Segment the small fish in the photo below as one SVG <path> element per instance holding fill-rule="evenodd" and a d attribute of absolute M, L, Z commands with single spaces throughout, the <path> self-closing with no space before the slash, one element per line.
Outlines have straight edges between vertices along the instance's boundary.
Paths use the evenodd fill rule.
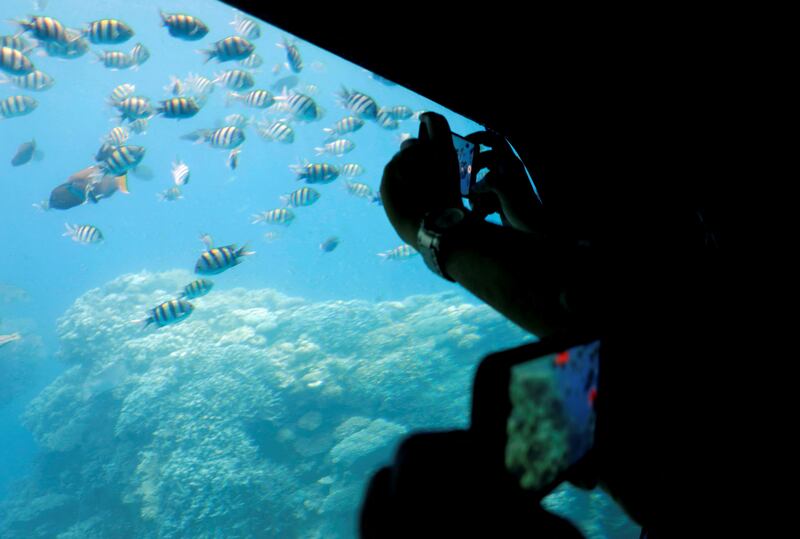
<path fill-rule="evenodd" d="M 214 130 L 204 129 L 198 130 L 183 136 L 181 138 L 187 140 L 208 142 L 211 147 L 221 149 L 234 149 L 243 143 L 245 139 L 245 135 L 243 130 L 234 126 L 227 126 Z"/>
<path fill-rule="evenodd" d="M 17 22 L 23 30 L 32 33 L 36 39 L 45 42 L 57 42 L 66 45 L 69 41 L 65 28 L 59 21 L 53 18 L 44 16 L 33 16 L 28 20 L 21 20 Z"/>
<path fill-rule="evenodd" d="M 38 103 L 33 97 L 17 95 L 9 97 L 0 101 L 0 119 L 5 118 L 10 118 L 22 116 L 30 113 L 37 108 Z"/>
<path fill-rule="evenodd" d="M 241 94 L 234 92 L 228 92 L 228 99 L 244 103 L 250 107 L 263 109 L 268 108 L 274 104 L 274 98 L 272 94 L 266 90 L 260 89 L 256 89 L 245 94 Z"/>
<path fill-rule="evenodd" d="M 202 21 L 194 16 L 182 14 L 170 14 L 160 11 L 163 26 L 167 27 L 170 35 L 174 37 L 188 41 L 196 41 L 203 38 L 209 31 L 208 26 Z"/>
<path fill-rule="evenodd" d="M 341 105 L 350 110 L 357 116 L 362 119 L 373 120 L 377 118 L 379 108 L 374 99 L 367 95 L 355 90 L 351 91 L 343 86 L 338 95 L 339 100 Z"/>
<path fill-rule="evenodd" d="M 185 286 L 182 292 L 178 297 L 182 299 L 195 299 L 203 296 L 209 293 L 213 287 L 213 282 L 207 279 L 197 279 Z"/>
<path fill-rule="evenodd" d="M 354 163 L 349 163 L 342 165 L 342 176 L 349 178 L 354 178 L 362 175 L 366 173 L 366 170 L 361 165 Z"/>
<path fill-rule="evenodd" d="M 234 20 L 230 23 L 234 28 L 235 32 L 243 36 L 248 39 L 258 39 L 261 34 L 260 26 L 258 24 L 254 19 L 244 16 L 238 11 L 234 15 Z"/>
<path fill-rule="evenodd" d="M 146 62 L 150 57 L 150 53 L 148 49 L 141 43 L 137 43 L 132 49 L 129 55 L 133 61 L 136 66 L 140 65 Z"/>
<path fill-rule="evenodd" d="M 246 71 L 236 69 L 232 69 L 215 76 L 213 83 L 218 84 L 223 84 L 228 88 L 232 90 L 246 90 L 251 88 L 255 85 L 255 81 L 252 75 Z"/>
<path fill-rule="evenodd" d="M 290 75 L 280 79 L 276 81 L 272 84 L 271 89 L 277 92 L 281 92 L 290 90 L 294 88 L 299 82 L 299 78 L 295 75 Z"/>
<path fill-rule="evenodd" d="M 344 183 L 347 190 L 350 194 L 360 198 L 373 199 L 374 195 L 369 185 L 363 183 L 357 182 L 348 182 L 350 181 Z"/>
<path fill-rule="evenodd" d="M 5 335 L 0 335 L 0 347 L 7 345 L 15 341 L 21 340 L 21 335 L 17 332 L 11 334 Z"/>
<path fill-rule="evenodd" d="M 210 249 L 202 253 L 195 266 L 195 273 L 207 275 L 218 274 L 239 264 L 242 257 L 253 255 L 255 251 L 248 251 L 246 246 L 238 250 L 235 244 L 233 245 Z"/>
<path fill-rule="evenodd" d="M 386 109 L 381 109 L 391 116 L 397 120 L 406 120 L 412 117 L 414 113 L 409 107 L 402 105 L 397 105 Z"/>
<path fill-rule="evenodd" d="M 138 134 L 145 134 L 147 129 L 148 123 L 148 118 L 142 118 L 131 122 L 128 126 L 131 132 Z"/>
<path fill-rule="evenodd" d="M 294 142 L 294 131 L 289 124 L 282 120 L 278 120 L 271 123 L 265 122 L 260 122 L 256 128 L 257 133 L 263 138 L 268 141 L 275 141 L 286 144 L 290 144 Z"/>
<path fill-rule="evenodd" d="M 331 252 L 339 245 L 340 241 L 338 237 L 333 236 L 327 239 L 319 245 L 320 249 L 324 252 Z"/>
<path fill-rule="evenodd" d="M 181 186 L 185 185 L 189 182 L 190 174 L 190 170 L 188 166 L 178 158 L 172 165 L 171 175 L 176 186 Z"/>
<path fill-rule="evenodd" d="M 339 167 L 326 163 L 317 164 L 305 163 L 301 165 L 290 165 L 290 169 L 297 175 L 298 182 L 302 180 L 307 183 L 312 184 L 316 183 L 325 184 L 332 182 L 339 176 Z"/>
<path fill-rule="evenodd" d="M 347 139 L 339 139 L 332 142 L 324 144 L 324 147 L 316 147 L 315 151 L 317 155 L 331 154 L 337 156 L 341 156 L 352 151 L 355 147 L 355 143 Z"/>
<path fill-rule="evenodd" d="M 104 142 L 99 149 L 96 154 L 94 158 L 96 162 L 104 161 L 112 154 L 114 150 L 118 148 L 119 146 L 108 142 Z"/>
<path fill-rule="evenodd" d="M 116 147 L 123 145 L 128 139 L 130 135 L 129 130 L 122 126 L 118 126 L 111 129 L 107 136 L 102 141 Z"/>
<path fill-rule="evenodd" d="M 182 321 L 186 318 L 193 312 L 194 308 L 192 304 L 181 299 L 174 299 L 163 303 L 148 312 L 148 317 L 142 321 L 136 322 L 144 322 L 144 328 L 148 327 L 150 324 L 154 324 L 158 327 L 162 327 Z"/>
<path fill-rule="evenodd" d="M 106 173 L 116 176 L 122 175 L 139 165 L 145 154 L 146 149 L 140 146 L 129 145 L 127 146 L 122 146 L 114 150 L 100 165 L 101 169 Z"/>
<path fill-rule="evenodd" d="M 168 85 L 164 86 L 164 90 L 174 96 L 182 96 L 186 89 L 185 83 L 175 76 L 170 76 L 170 82 Z"/>
<path fill-rule="evenodd" d="M 120 121 L 131 121 L 139 119 L 150 118 L 154 113 L 148 98 L 142 97 L 132 96 L 114 104 L 114 105 L 120 113 Z"/>
<path fill-rule="evenodd" d="M 239 36 L 231 36 L 214 43 L 213 49 L 198 51 L 206 56 L 205 63 L 215 57 L 218 62 L 222 62 L 234 60 L 243 60 L 249 56 L 255 48 L 247 39 Z"/>
<path fill-rule="evenodd" d="M 320 199 L 320 193 L 314 189 L 309 187 L 303 187 L 280 197 L 283 204 L 293 207 L 310 206 Z"/>
<path fill-rule="evenodd" d="M 29 74 L 35 70 L 33 63 L 20 51 L 9 47 L 0 47 L 0 70 L 1 70 L 13 76 L 23 76 Z"/>
<path fill-rule="evenodd" d="M 85 244 L 98 243 L 103 240 L 103 236 L 100 230 L 92 225 L 71 225 L 65 222 L 66 231 L 62 236 L 70 236 L 74 241 Z"/>
<path fill-rule="evenodd" d="M 227 165 L 231 170 L 235 170 L 238 166 L 239 153 L 242 151 L 239 149 L 233 149 L 229 154 L 227 160 Z"/>
<path fill-rule="evenodd" d="M 69 29 L 66 30 L 67 42 L 63 43 L 54 41 L 44 42 L 45 51 L 48 56 L 66 59 L 72 59 L 80 57 L 86 54 L 89 50 L 89 43 L 87 39 L 82 38 L 80 33 Z"/>
<path fill-rule="evenodd" d="M 184 119 L 192 117 L 199 112 L 200 106 L 193 97 L 174 97 L 167 100 L 161 101 L 155 110 L 155 114 L 160 114 L 167 118 L 171 118 Z"/>
<path fill-rule="evenodd" d="M 413 256 L 419 253 L 408 244 L 404 244 L 395 248 L 378 254 L 383 260 L 399 260 L 406 259 Z"/>
<path fill-rule="evenodd" d="M 109 102 L 113 104 L 120 102 L 130 97 L 134 94 L 136 88 L 135 84 L 125 83 L 121 84 L 114 88 L 109 98 Z"/>
<path fill-rule="evenodd" d="M 0 37 L 0 47 L 6 47 L 20 51 L 24 54 L 33 49 L 33 45 L 20 35 L 4 35 Z"/>
<path fill-rule="evenodd" d="M 362 128 L 366 122 L 354 116 L 349 116 L 340 120 L 330 128 L 324 128 L 323 130 L 331 139 L 338 135 L 342 135 L 355 132 Z"/>
<path fill-rule="evenodd" d="M 240 66 L 246 67 L 250 69 L 255 69 L 263 65 L 264 60 L 261 56 L 254 52 L 245 59 L 238 62 Z"/>
<path fill-rule="evenodd" d="M 276 209 L 267 211 L 260 214 L 253 215 L 253 219 L 252 224 L 263 223 L 278 224 L 288 226 L 294 220 L 295 216 L 293 212 L 285 208 Z"/>
<path fill-rule="evenodd" d="M 290 42 L 284 37 L 281 43 L 277 44 L 278 47 L 286 50 L 287 56 L 287 62 L 286 66 L 294 73 L 299 73 L 303 67 L 303 62 L 299 50 L 295 44 Z"/>
<path fill-rule="evenodd" d="M 134 31 L 122 21 L 115 19 L 103 19 L 90 23 L 87 29 L 83 30 L 83 35 L 88 38 L 91 43 L 98 44 L 117 44 L 125 42 L 134 35 Z"/>
<path fill-rule="evenodd" d="M 54 86 L 55 80 L 51 77 L 42 71 L 36 70 L 26 75 L 0 78 L 0 83 L 4 83 L 9 82 L 21 89 L 37 91 L 44 91 Z"/>
<path fill-rule="evenodd" d="M 387 110 L 381 109 L 378 113 L 375 119 L 379 126 L 385 129 L 389 130 L 393 130 L 399 128 L 399 121 L 391 114 Z"/>
<path fill-rule="evenodd" d="M 280 96 L 275 96 L 276 106 L 277 110 L 290 113 L 294 120 L 304 122 L 317 120 L 322 117 L 323 111 L 311 97 L 304 94 L 283 92 Z"/>
<path fill-rule="evenodd" d="M 182 198 L 182 193 L 179 187 L 175 186 L 157 194 L 157 198 L 158 197 L 160 201 L 175 201 Z"/>
<path fill-rule="evenodd" d="M 224 118 L 225 125 L 238 127 L 241 128 L 245 127 L 249 124 L 249 120 L 241 114 L 230 114 Z"/>
<path fill-rule="evenodd" d="M 201 75 L 190 73 L 185 82 L 188 87 L 188 91 L 205 95 L 210 94 L 214 89 L 214 81 L 211 80 Z"/>
<path fill-rule="evenodd" d="M 102 62 L 105 67 L 113 70 L 126 69 L 133 67 L 136 63 L 134 59 L 127 53 L 119 51 L 105 51 L 101 53 L 94 52 L 99 62 Z"/>
<path fill-rule="evenodd" d="M 27 163 L 35 156 L 36 150 L 36 144 L 35 139 L 29 142 L 23 143 L 18 149 L 11 161 L 12 166 L 20 166 Z"/>

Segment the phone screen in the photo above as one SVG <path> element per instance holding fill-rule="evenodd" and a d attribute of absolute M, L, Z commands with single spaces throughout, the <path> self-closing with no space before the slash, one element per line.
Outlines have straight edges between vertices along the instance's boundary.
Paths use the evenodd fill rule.
<path fill-rule="evenodd" d="M 473 172 L 473 163 L 475 155 L 475 144 L 452 132 L 453 143 L 458 157 L 460 178 L 460 191 L 462 197 L 468 197 L 474 176 Z"/>
<path fill-rule="evenodd" d="M 594 403 L 597 393 L 600 342 L 595 341 L 514 365 L 511 369 L 508 390 L 511 407 L 506 424 L 505 468 L 517 478 L 521 488 L 538 491 L 546 490 L 564 471 L 586 455 L 593 444 L 596 417 Z"/>

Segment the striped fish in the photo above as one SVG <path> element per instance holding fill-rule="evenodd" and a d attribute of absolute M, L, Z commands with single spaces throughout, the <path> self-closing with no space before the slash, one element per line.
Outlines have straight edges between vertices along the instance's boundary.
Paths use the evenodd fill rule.
<path fill-rule="evenodd" d="M 312 121 L 320 119 L 323 113 L 322 110 L 311 97 L 304 94 L 294 93 L 290 94 L 283 92 L 280 96 L 276 96 L 275 99 L 278 103 L 276 108 L 280 111 L 289 113 L 296 121 Z"/>
<path fill-rule="evenodd" d="M 176 97 L 161 102 L 156 108 L 156 114 L 161 114 L 167 118 L 172 118 L 183 119 L 192 117 L 199 112 L 200 107 L 194 98 Z"/>
<path fill-rule="evenodd" d="M 373 120 L 377 119 L 378 107 L 376 101 L 367 95 L 357 91 L 349 91 L 347 88 L 343 87 L 338 95 L 341 105 L 350 110 L 357 116 L 363 119 Z"/>
<path fill-rule="evenodd" d="M 97 162 L 105 161 L 113 152 L 117 147 L 117 146 L 108 142 L 104 142 L 96 154 L 94 159 Z"/>
<path fill-rule="evenodd" d="M 66 29 L 67 42 L 63 43 L 55 41 L 44 42 L 46 52 L 48 56 L 69 59 L 73 59 L 83 56 L 89 49 L 89 44 L 88 40 L 84 39 L 79 32 L 70 29 Z"/>
<path fill-rule="evenodd" d="M 137 66 L 142 64 L 146 62 L 149 58 L 150 54 L 149 50 L 141 43 L 137 43 L 132 49 L 129 55 Z"/>
<path fill-rule="evenodd" d="M 26 75 L 13 77 L 8 77 L 6 80 L 0 79 L 0 83 L 6 82 L 10 82 L 19 88 L 28 90 L 39 91 L 47 90 L 53 86 L 55 82 L 54 79 L 42 71 L 36 70 Z"/>
<path fill-rule="evenodd" d="M 148 98 L 133 96 L 125 99 L 114 104 L 120 113 L 120 121 L 125 120 L 131 121 L 144 118 L 149 118 L 154 114 Z"/>
<path fill-rule="evenodd" d="M 323 131 L 331 138 L 340 135 L 356 132 L 364 126 L 365 122 L 359 118 L 352 116 L 348 116 L 338 121 L 330 128 L 324 128 Z"/>
<path fill-rule="evenodd" d="M 29 74 L 35 70 L 34 66 L 30 60 L 20 51 L 9 47 L 2 47 L 0 50 L 0 70 L 14 76 L 23 76 Z"/>
<path fill-rule="evenodd" d="M 378 254 L 383 260 L 397 260 L 406 259 L 413 256 L 419 254 L 414 248 L 407 244 L 404 244 L 395 248 Z"/>
<path fill-rule="evenodd" d="M 209 29 L 207 25 L 199 19 L 190 15 L 182 14 L 168 14 L 162 11 L 160 14 L 163 26 L 167 27 L 170 35 L 174 37 L 188 41 L 195 41 L 201 39 L 208 33 Z"/>
<path fill-rule="evenodd" d="M 202 253 L 195 266 L 195 273 L 207 275 L 218 274 L 239 264 L 239 259 L 256 253 L 253 251 L 248 251 L 246 246 L 238 250 L 236 244 L 217 248 L 212 248 Z"/>
<path fill-rule="evenodd" d="M 128 127 L 129 127 L 130 131 L 137 134 L 141 134 L 146 133 L 147 128 L 148 124 L 148 118 L 143 118 L 134 121 L 130 123 Z"/>
<path fill-rule="evenodd" d="M 30 20 L 22 20 L 17 22 L 23 29 L 23 31 L 28 31 L 32 33 L 36 39 L 45 42 L 57 42 L 63 44 L 67 44 L 69 39 L 63 25 L 57 20 L 53 18 L 44 16 L 32 16 Z"/>
<path fill-rule="evenodd" d="M 208 294 L 213 287 L 213 282 L 207 279 L 196 279 L 184 287 L 183 291 L 178 298 L 194 299 Z"/>
<path fill-rule="evenodd" d="M 232 170 L 234 170 L 238 167 L 238 163 L 239 155 L 241 151 L 240 149 L 233 149 L 229 154 L 226 163 L 228 167 Z"/>
<path fill-rule="evenodd" d="M 201 129 L 180 137 L 185 140 L 207 142 L 212 148 L 227 149 L 232 149 L 238 147 L 245 139 L 245 135 L 243 130 L 234 126 L 227 126 L 213 130 Z"/>
<path fill-rule="evenodd" d="M 224 118 L 225 124 L 230 126 L 241 127 L 239 128 L 245 127 L 249 124 L 249 120 L 241 114 L 230 114 Z"/>
<path fill-rule="evenodd" d="M 65 222 L 66 232 L 62 235 L 71 237 L 74 241 L 85 244 L 98 243 L 103 240 L 103 236 L 100 230 L 94 226 L 90 225 L 71 225 Z"/>
<path fill-rule="evenodd" d="M 241 70 L 234 69 L 226 71 L 219 75 L 215 75 L 214 84 L 223 84 L 231 90 L 245 90 L 253 87 L 255 83 L 253 76 L 248 72 Z"/>
<path fill-rule="evenodd" d="M 121 146 L 128 140 L 130 133 L 125 127 L 121 126 L 113 127 L 103 141 L 107 144 L 117 147 Z"/>
<path fill-rule="evenodd" d="M 180 96 L 184 95 L 186 84 L 178 78 L 174 76 L 170 76 L 170 82 L 168 85 L 164 86 L 164 90 L 174 96 Z"/>
<path fill-rule="evenodd" d="M 234 92 L 228 92 L 228 99 L 244 103 L 248 106 L 254 108 L 268 108 L 274 104 L 274 98 L 272 94 L 266 90 L 260 89 L 256 89 L 245 94 L 241 94 Z"/>
<path fill-rule="evenodd" d="M 201 75 L 190 73 L 185 82 L 191 92 L 206 95 L 214 91 L 214 81 L 211 80 Z"/>
<path fill-rule="evenodd" d="M 259 39 L 261 32 L 259 25 L 254 19 L 244 16 L 238 11 L 234 15 L 234 20 L 230 23 L 234 28 L 235 32 L 243 36 L 248 39 Z"/>
<path fill-rule="evenodd" d="M 135 84 L 125 83 L 119 85 L 115 87 L 110 96 L 108 100 L 112 103 L 116 103 L 122 101 L 127 98 L 133 95 L 135 91 Z"/>
<path fill-rule="evenodd" d="M 263 212 L 263 213 L 254 215 L 253 218 L 252 224 L 263 223 L 278 224 L 288 226 L 294 220 L 295 216 L 291 210 L 284 208 L 280 208 Z"/>
<path fill-rule="evenodd" d="M 281 43 L 277 44 L 278 47 L 286 50 L 287 56 L 287 66 L 293 73 L 298 73 L 302 70 L 303 66 L 302 58 L 296 44 L 290 42 L 284 37 Z"/>
<path fill-rule="evenodd" d="M 6 47 L 14 49 L 19 51 L 25 53 L 33 48 L 31 44 L 20 35 L 7 35 L 3 36 L 0 36 L 0 47 Z"/>
<path fill-rule="evenodd" d="M 347 139 L 339 139 L 326 144 L 322 147 L 316 147 L 315 151 L 317 155 L 330 154 L 337 156 L 341 156 L 352 151 L 355 147 L 355 143 Z"/>
<path fill-rule="evenodd" d="M 374 199 L 374 195 L 372 189 L 366 184 L 358 182 L 345 182 L 345 186 L 347 190 L 350 194 L 360 198 Z"/>
<path fill-rule="evenodd" d="M 393 130 L 399 128 L 399 123 L 397 119 L 391 114 L 387 110 L 381 109 L 378 113 L 376 117 L 376 121 L 380 127 L 389 130 Z"/>
<path fill-rule="evenodd" d="M 146 149 L 140 146 L 128 145 L 130 146 L 122 146 L 116 149 L 102 162 L 100 166 L 107 174 L 111 174 L 115 176 L 119 176 L 124 174 L 129 170 L 134 168 L 140 163 L 144 156 Z"/>
<path fill-rule="evenodd" d="M 281 120 L 279 120 L 272 122 L 260 122 L 256 129 L 259 135 L 267 141 L 275 141 L 286 144 L 291 144 L 294 140 L 294 131 L 289 124 Z"/>
<path fill-rule="evenodd" d="M 11 118 L 25 115 L 31 113 L 38 106 L 38 102 L 33 97 L 17 95 L 9 97 L 0 101 L 0 117 L 5 118 Z"/>
<path fill-rule="evenodd" d="M 162 327 L 182 321 L 190 315 L 194 309 L 192 304 L 181 299 L 174 299 L 163 303 L 148 312 L 148 317 L 143 320 L 145 328 L 154 323 L 158 327 Z"/>
<path fill-rule="evenodd" d="M 97 59 L 102 62 L 105 67 L 113 70 L 122 69 L 127 69 L 135 65 L 136 65 L 134 59 L 127 53 L 119 51 L 104 51 L 100 53 L 95 52 Z"/>
<path fill-rule="evenodd" d="M 181 186 L 187 184 L 189 180 L 190 176 L 190 170 L 188 166 L 178 158 L 172 165 L 171 175 L 176 186 Z"/>
<path fill-rule="evenodd" d="M 342 166 L 342 175 L 347 178 L 352 178 L 357 177 L 363 175 L 366 171 L 361 165 L 353 163 L 349 163 Z"/>
<path fill-rule="evenodd" d="M 296 207 L 309 206 L 315 203 L 320 197 L 319 192 L 312 188 L 304 187 L 280 197 L 282 203 L 291 207 Z"/>
<path fill-rule="evenodd" d="M 96 44 L 117 44 L 125 42 L 134 35 L 134 31 L 122 21 L 115 19 L 104 19 L 91 22 L 86 30 L 84 30 L 83 35 L 88 38 L 91 43 Z"/>
<path fill-rule="evenodd" d="M 222 62 L 234 60 L 243 60 L 249 56 L 255 48 L 247 39 L 239 36 L 230 36 L 215 43 L 212 49 L 199 51 L 206 55 L 205 63 L 215 57 L 218 62 Z"/>
<path fill-rule="evenodd" d="M 241 66 L 253 69 L 260 67 L 263 63 L 263 58 L 259 55 L 257 53 L 253 52 L 245 59 L 238 62 Z"/>
<path fill-rule="evenodd" d="M 296 173 L 298 181 L 303 180 L 307 183 L 312 184 L 318 183 L 325 184 L 332 182 L 338 177 L 339 173 L 338 167 L 327 163 L 317 164 L 305 163 L 302 165 L 291 165 L 290 169 Z"/>
<path fill-rule="evenodd" d="M 409 107 L 402 105 L 398 105 L 385 109 L 380 110 L 385 110 L 387 114 L 391 115 L 394 119 L 402 121 L 402 120 L 406 120 L 412 117 L 414 113 Z"/>

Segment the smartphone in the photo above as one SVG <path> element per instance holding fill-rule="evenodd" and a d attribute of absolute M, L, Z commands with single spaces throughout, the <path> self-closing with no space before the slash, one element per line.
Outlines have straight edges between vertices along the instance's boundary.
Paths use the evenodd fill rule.
<path fill-rule="evenodd" d="M 474 162 L 476 154 L 476 145 L 459 135 L 451 132 L 454 146 L 458 157 L 460 178 L 460 188 L 461 196 L 466 198 L 474 184 L 477 171 L 474 166 Z"/>
<path fill-rule="evenodd" d="M 588 455 L 594 444 L 596 416 L 595 405 L 600 367 L 600 341 L 589 337 L 562 337 L 544 340 L 488 356 L 480 364 L 474 382 L 471 430 L 475 433 L 493 466 L 512 477 L 520 487 L 543 498 L 565 479 L 570 469 Z"/>

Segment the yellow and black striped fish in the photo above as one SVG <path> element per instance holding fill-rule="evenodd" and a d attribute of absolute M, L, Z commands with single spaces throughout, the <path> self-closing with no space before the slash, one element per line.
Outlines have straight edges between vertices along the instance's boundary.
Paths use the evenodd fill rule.
<path fill-rule="evenodd" d="M 112 151 L 100 165 L 104 172 L 115 176 L 119 176 L 134 168 L 140 163 L 144 156 L 146 149 L 140 146 L 128 145 L 130 146 L 122 146 Z"/>
<path fill-rule="evenodd" d="M 297 181 L 303 180 L 307 183 L 312 184 L 318 183 L 325 184 L 332 182 L 338 177 L 340 171 L 337 166 L 326 163 L 317 164 L 305 163 L 302 165 L 291 165 L 290 169 L 297 174 Z"/>
<path fill-rule="evenodd" d="M 234 16 L 234 20 L 230 23 L 234 28 L 235 31 L 248 39 L 256 39 L 260 37 L 261 33 L 259 25 L 254 19 L 244 16 L 237 11 Z"/>
<path fill-rule="evenodd" d="M 399 128 L 399 122 L 389 111 L 385 109 L 380 109 L 375 119 L 379 126 L 385 129 L 389 130 L 393 130 Z"/>
<path fill-rule="evenodd" d="M 252 224 L 263 223 L 278 224 L 288 226 L 294 220 L 295 216 L 293 212 L 285 208 L 280 208 L 278 209 L 270 210 L 253 216 Z"/>
<path fill-rule="evenodd" d="M 377 118 L 379 108 L 374 99 L 367 95 L 357 91 L 351 91 L 344 87 L 342 89 L 338 95 L 341 105 L 350 110 L 357 116 L 364 119 L 373 120 Z"/>
<path fill-rule="evenodd" d="M 253 251 L 248 251 L 246 246 L 238 250 L 235 244 L 233 245 L 210 249 L 202 253 L 195 266 L 195 273 L 206 275 L 218 274 L 239 264 L 239 259 L 256 253 Z"/>
<path fill-rule="evenodd" d="M 324 128 L 323 130 L 329 137 L 329 139 L 339 135 L 343 135 L 349 133 L 356 132 L 364 126 L 365 122 L 359 118 L 352 116 L 348 116 L 338 121 L 330 128 Z"/>
<path fill-rule="evenodd" d="M 103 240 L 103 235 L 99 229 L 92 225 L 71 225 L 65 222 L 66 232 L 62 235 L 71 237 L 74 241 L 85 244 L 98 243 Z"/>
<path fill-rule="evenodd" d="M 194 98 L 175 97 L 161 102 L 156 109 L 156 114 L 161 114 L 167 118 L 172 118 L 183 119 L 192 117 L 199 112 L 200 108 Z"/>
<path fill-rule="evenodd" d="M 83 56 L 89 49 L 89 41 L 81 37 L 80 33 L 66 28 L 66 42 L 52 41 L 48 41 L 44 42 L 45 50 L 48 56 L 69 59 L 73 59 Z"/>
<path fill-rule="evenodd" d="M 38 107 L 38 103 L 35 99 L 28 96 L 17 95 L 9 97 L 0 101 L 0 117 L 5 118 L 12 118 L 28 114 Z"/>
<path fill-rule="evenodd" d="M 103 142 L 110 145 L 114 147 L 118 147 L 123 145 L 128 139 L 130 134 L 126 128 L 122 126 L 118 126 L 113 128 L 112 128 L 108 135 L 104 137 Z"/>
<path fill-rule="evenodd" d="M 199 19 L 190 15 L 182 14 L 168 14 L 164 12 L 160 12 L 163 26 L 167 27 L 170 35 L 187 41 L 195 41 L 201 39 L 208 33 L 209 29 L 207 25 Z"/>
<path fill-rule="evenodd" d="M 258 53 L 253 52 L 245 59 L 238 62 L 241 66 L 253 69 L 260 67 L 264 61 L 262 57 L 257 54 Z"/>
<path fill-rule="evenodd" d="M 345 186 L 348 192 L 353 195 L 362 198 L 374 199 L 374 195 L 372 189 L 366 184 L 358 182 L 345 182 Z"/>
<path fill-rule="evenodd" d="M 217 84 L 223 84 L 231 90 L 244 90 L 252 88 L 256 82 L 253 77 L 249 72 L 236 69 L 226 71 L 219 75 L 215 76 L 214 83 Z"/>
<path fill-rule="evenodd" d="M 295 73 L 299 73 L 303 67 L 303 62 L 299 50 L 295 44 L 291 43 L 284 37 L 282 43 L 277 44 L 277 46 L 286 50 L 287 56 L 287 66 Z"/>
<path fill-rule="evenodd" d="M 414 248 L 407 244 L 404 244 L 395 248 L 378 254 L 383 260 L 399 260 L 406 259 L 415 255 L 419 254 Z"/>
<path fill-rule="evenodd" d="M 19 51 L 24 53 L 31 50 L 33 47 L 29 42 L 19 35 L 5 35 L 0 37 L 0 47 L 8 47 Z"/>
<path fill-rule="evenodd" d="M 142 64 L 148 60 L 150 56 L 149 50 L 141 43 L 137 43 L 132 49 L 129 55 L 134 63 L 137 66 Z"/>
<path fill-rule="evenodd" d="M 229 92 L 228 97 L 229 99 L 245 103 L 246 105 L 250 107 L 263 109 L 272 106 L 274 102 L 274 98 L 272 94 L 266 90 L 260 89 L 256 89 L 245 94 L 241 94 L 234 92 Z"/>
<path fill-rule="evenodd" d="M 194 299 L 208 294 L 213 287 L 213 282 L 207 279 L 196 279 L 184 287 L 183 291 L 179 297 L 189 299 Z"/>
<path fill-rule="evenodd" d="M 135 84 L 125 83 L 119 85 L 115 87 L 110 96 L 109 99 L 112 103 L 116 103 L 121 101 L 133 95 L 135 91 Z"/>
<path fill-rule="evenodd" d="M 32 16 L 30 20 L 22 20 L 17 22 L 23 29 L 23 31 L 28 31 L 32 33 L 36 39 L 45 42 L 57 42 L 63 44 L 67 44 L 70 40 L 64 27 L 59 21 L 53 18 L 44 16 Z"/>
<path fill-rule="evenodd" d="M 232 149 L 238 147 L 245 139 L 245 135 L 243 130 L 234 126 L 227 126 L 215 130 L 203 129 L 190 133 L 181 137 L 182 139 L 196 141 L 196 142 L 203 141 L 208 143 L 212 148 L 227 149 Z"/>
<path fill-rule="evenodd" d="M 200 51 L 206 55 L 206 62 L 215 57 L 219 63 L 232 60 L 243 60 L 249 56 L 255 48 L 247 39 L 239 36 L 231 36 L 214 43 L 213 49 Z"/>
<path fill-rule="evenodd" d="M 294 140 L 294 132 L 289 124 L 280 120 L 272 122 L 261 122 L 257 125 L 256 130 L 261 137 L 268 141 L 275 141 L 286 144 L 291 144 Z"/>
<path fill-rule="evenodd" d="M 0 47 L 0 70 L 14 76 L 21 76 L 29 74 L 35 70 L 34 66 L 30 60 L 20 51 L 9 47 Z"/>
<path fill-rule="evenodd" d="M 105 67 L 115 70 L 120 69 L 128 69 L 136 64 L 133 58 L 127 53 L 119 51 L 105 51 L 101 53 L 95 53 L 99 61 L 103 63 Z"/>
<path fill-rule="evenodd" d="M 117 44 L 125 42 L 133 36 L 134 32 L 128 25 L 121 21 L 116 19 L 104 19 L 91 22 L 86 30 L 82 34 L 87 37 L 91 43 L 98 44 Z"/>
<path fill-rule="evenodd" d="M 317 155 L 330 154 L 337 156 L 341 156 L 352 151 L 355 147 L 355 143 L 347 139 L 338 139 L 332 142 L 327 143 L 322 147 L 316 147 L 315 151 Z"/>
<path fill-rule="evenodd" d="M 288 112 L 295 120 L 303 122 L 317 120 L 321 118 L 323 114 L 322 110 L 310 96 L 299 93 L 294 93 L 290 95 L 285 92 L 280 96 L 276 96 L 275 99 L 278 103 L 277 110 Z"/>
<path fill-rule="evenodd" d="M 348 163 L 342 166 L 342 176 L 349 178 L 354 178 L 365 174 L 366 170 L 361 165 L 354 163 Z"/>
<path fill-rule="evenodd" d="M 309 187 L 303 187 L 285 195 L 280 196 L 281 200 L 284 204 L 292 207 L 309 206 L 316 202 L 320 197 L 320 193 L 314 189 Z"/>
<path fill-rule="evenodd" d="M 153 111 L 149 99 L 142 97 L 132 96 L 116 103 L 115 106 L 120 113 L 120 121 L 124 120 L 131 121 L 144 118 L 148 118 L 153 115 Z"/>
<path fill-rule="evenodd" d="M 42 91 L 51 88 L 55 82 L 54 79 L 42 71 L 37 70 L 25 75 L 8 77 L 7 80 L 19 88 L 34 91 Z M 0 82 L 4 82 L 2 79 Z"/>
<path fill-rule="evenodd" d="M 154 324 L 158 327 L 162 327 L 182 321 L 190 315 L 194 309 L 192 304 L 181 299 L 174 299 L 163 303 L 148 312 L 149 316 L 144 320 L 145 324 L 144 327 L 148 327 L 150 324 Z"/>

